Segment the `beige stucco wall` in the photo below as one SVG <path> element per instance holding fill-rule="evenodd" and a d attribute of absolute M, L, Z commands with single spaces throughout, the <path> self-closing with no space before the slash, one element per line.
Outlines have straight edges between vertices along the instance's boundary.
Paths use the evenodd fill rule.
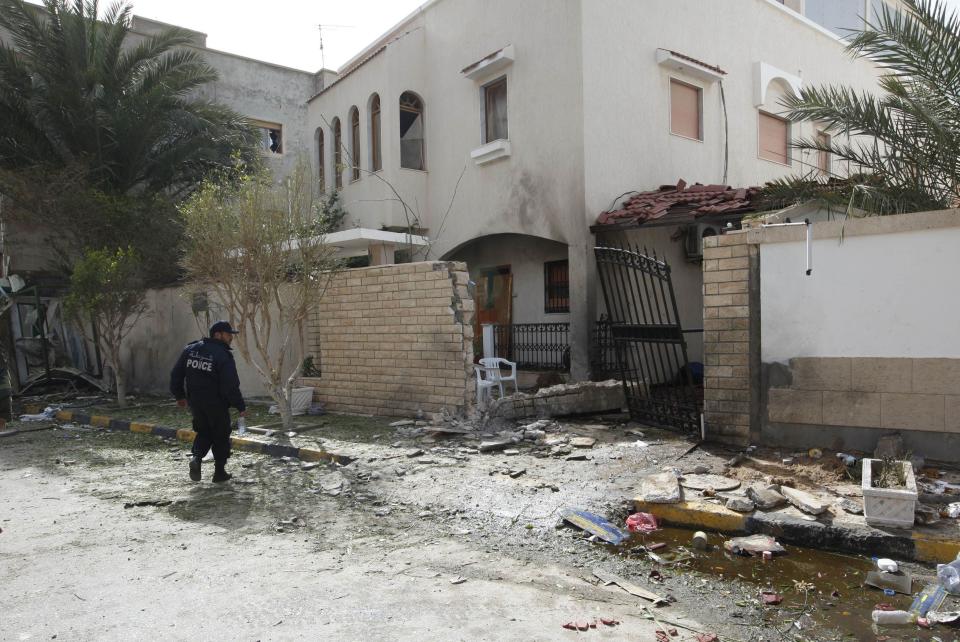
<path fill-rule="evenodd" d="M 184 346 L 206 335 L 210 324 L 214 321 L 227 317 L 222 307 L 211 301 L 209 313 L 193 314 L 190 299 L 181 288 L 167 288 L 149 291 L 147 297 L 149 312 L 135 327 L 125 342 L 123 358 L 128 378 L 128 388 L 134 392 L 168 394 L 170 371 Z M 243 359 L 238 351 L 234 350 L 242 393 L 248 397 L 263 397 L 268 394 L 255 369 Z M 295 355 L 299 353 L 299 339 L 296 339 L 288 352 L 286 360 L 291 372 L 296 363 Z M 275 336 L 270 345 L 276 350 L 281 343 Z"/>
<path fill-rule="evenodd" d="M 312 320 L 309 341 L 310 352 L 318 356 L 321 377 L 304 379 L 304 384 L 316 387 L 315 398 L 323 403 L 327 410 L 390 416 L 413 416 L 419 412 L 434 413 L 445 410 L 453 414 L 466 413 L 472 403 L 473 385 L 472 315 L 473 301 L 468 294 L 466 265 L 458 262 L 421 262 L 347 270 L 335 276 Z"/>

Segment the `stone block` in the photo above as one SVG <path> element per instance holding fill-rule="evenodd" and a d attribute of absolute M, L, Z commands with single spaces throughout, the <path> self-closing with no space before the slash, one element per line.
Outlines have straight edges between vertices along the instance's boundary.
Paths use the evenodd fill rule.
<path fill-rule="evenodd" d="M 856 391 L 894 393 L 909 393 L 913 391 L 912 371 L 913 367 L 913 360 L 902 358 L 863 358 L 851 358 L 851 389 Z"/>
<path fill-rule="evenodd" d="M 945 398 L 945 431 L 953 433 L 960 433 L 960 395 L 947 395 Z"/>
<path fill-rule="evenodd" d="M 892 429 L 941 431 L 945 431 L 945 413 L 946 405 L 945 396 L 941 395 L 883 393 L 881 413 L 882 427 Z"/>
<path fill-rule="evenodd" d="M 851 360 L 847 358 L 833 358 L 806 357 L 790 359 L 790 368 L 792 376 L 791 388 L 802 390 L 814 390 L 847 391 L 851 389 Z"/>
<path fill-rule="evenodd" d="M 768 392 L 768 421 L 782 423 L 815 424 L 822 424 L 822 391 L 810 391 L 772 388 Z"/>
<path fill-rule="evenodd" d="M 912 391 L 916 393 L 931 394 L 941 394 L 960 395 L 960 359 L 934 358 L 913 359 Z"/>
<path fill-rule="evenodd" d="M 822 424 L 827 425 L 861 427 L 881 427 L 881 393 L 823 391 L 823 415 Z"/>

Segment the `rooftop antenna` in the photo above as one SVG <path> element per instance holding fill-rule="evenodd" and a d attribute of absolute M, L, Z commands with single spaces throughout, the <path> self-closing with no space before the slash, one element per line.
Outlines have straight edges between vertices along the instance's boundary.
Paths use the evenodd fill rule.
<path fill-rule="evenodd" d="M 356 28 L 351 25 L 322 24 L 318 24 L 319 40 L 321 59 L 321 68 L 326 68 L 325 61 L 324 50 L 323 33 L 324 29 L 345 29 Z"/>

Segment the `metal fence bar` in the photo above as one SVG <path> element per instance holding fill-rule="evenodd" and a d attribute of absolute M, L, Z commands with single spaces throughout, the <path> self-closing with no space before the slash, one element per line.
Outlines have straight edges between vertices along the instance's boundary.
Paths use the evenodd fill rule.
<path fill-rule="evenodd" d="M 570 357 L 569 336 L 569 323 L 532 323 L 526 324 L 496 325 L 494 333 L 495 341 L 494 347 L 496 356 L 516 362 L 520 368 L 547 370 L 568 370 Z"/>

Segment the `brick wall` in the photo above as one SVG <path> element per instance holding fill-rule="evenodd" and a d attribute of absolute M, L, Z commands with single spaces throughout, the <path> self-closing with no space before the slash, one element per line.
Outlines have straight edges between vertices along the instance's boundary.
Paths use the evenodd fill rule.
<path fill-rule="evenodd" d="M 412 416 L 419 410 L 429 413 L 445 409 L 454 414 L 464 413 L 473 403 L 473 300 L 467 292 L 468 277 L 466 264 L 459 262 L 424 262 L 347 270 L 337 275 L 311 319 L 307 352 L 314 355 L 322 371 L 320 378 L 304 379 L 304 384 L 316 387 L 315 398 L 331 411 L 392 416 Z"/>
<path fill-rule="evenodd" d="M 704 291 L 704 410 L 707 435 L 712 440 L 745 445 L 751 439 L 751 417 L 755 412 L 751 390 L 755 368 L 751 360 L 751 341 L 756 342 L 757 320 L 752 312 L 751 297 L 756 296 L 756 292 L 751 291 L 751 269 L 756 267 L 757 247 L 747 244 L 747 233 L 737 233 L 704 239 L 703 271 Z"/>

